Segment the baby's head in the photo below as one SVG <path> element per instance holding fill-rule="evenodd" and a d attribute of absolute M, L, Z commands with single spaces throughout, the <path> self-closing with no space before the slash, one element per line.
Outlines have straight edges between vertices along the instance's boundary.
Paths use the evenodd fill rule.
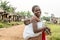
<path fill-rule="evenodd" d="M 25 19 L 24 22 L 25 26 L 26 25 L 30 24 L 30 19 Z"/>

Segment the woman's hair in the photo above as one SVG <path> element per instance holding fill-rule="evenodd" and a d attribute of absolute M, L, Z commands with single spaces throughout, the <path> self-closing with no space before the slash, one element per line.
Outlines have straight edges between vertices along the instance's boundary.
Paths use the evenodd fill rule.
<path fill-rule="evenodd" d="M 34 5 L 32 8 L 32 12 L 34 12 L 35 7 L 40 7 L 38 5 Z"/>

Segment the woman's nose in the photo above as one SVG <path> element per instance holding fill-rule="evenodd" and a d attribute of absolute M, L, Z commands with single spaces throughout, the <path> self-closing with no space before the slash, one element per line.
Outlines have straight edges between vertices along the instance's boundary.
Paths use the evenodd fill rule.
<path fill-rule="evenodd" d="M 40 13 L 40 11 L 37 11 L 37 13 Z"/>

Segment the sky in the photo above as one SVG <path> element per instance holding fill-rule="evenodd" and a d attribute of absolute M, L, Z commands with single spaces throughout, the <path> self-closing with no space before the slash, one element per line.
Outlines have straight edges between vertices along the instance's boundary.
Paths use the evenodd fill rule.
<path fill-rule="evenodd" d="M 37 5 L 39 5 L 41 9 L 42 13 L 42 16 L 46 15 L 44 16 L 51 16 L 49 15 L 54 14 L 56 18 L 57 17 L 60 17 L 60 0 L 5 0 L 10 2 L 9 4 L 13 5 L 12 6 L 16 8 L 16 12 L 19 11 L 29 11 L 33 14 L 31 10 L 32 8 L 32 6 Z M 48 12 L 48 15 L 45 14 L 45 12 Z M 3 0 L 3 1 L 4 1 L 4 0 Z"/>

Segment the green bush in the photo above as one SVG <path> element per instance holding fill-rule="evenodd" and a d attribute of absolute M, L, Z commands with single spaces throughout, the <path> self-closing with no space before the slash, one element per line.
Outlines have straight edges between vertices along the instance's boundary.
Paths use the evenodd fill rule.
<path fill-rule="evenodd" d="M 60 40 L 60 25 L 56 24 L 45 24 L 51 29 L 52 35 L 50 36 L 48 36 L 48 40 Z"/>
<path fill-rule="evenodd" d="M 0 24 L 0 28 L 3 28 L 3 24 L 1 22 Z"/>
<path fill-rule="evenodd" d="M 15 25 L 20 25 L 24 23 L 22 22 L 9 22 L 11 23 L 5 22 L 0 22 L 0 28 L 6 28 L 11 27 Z"/>

